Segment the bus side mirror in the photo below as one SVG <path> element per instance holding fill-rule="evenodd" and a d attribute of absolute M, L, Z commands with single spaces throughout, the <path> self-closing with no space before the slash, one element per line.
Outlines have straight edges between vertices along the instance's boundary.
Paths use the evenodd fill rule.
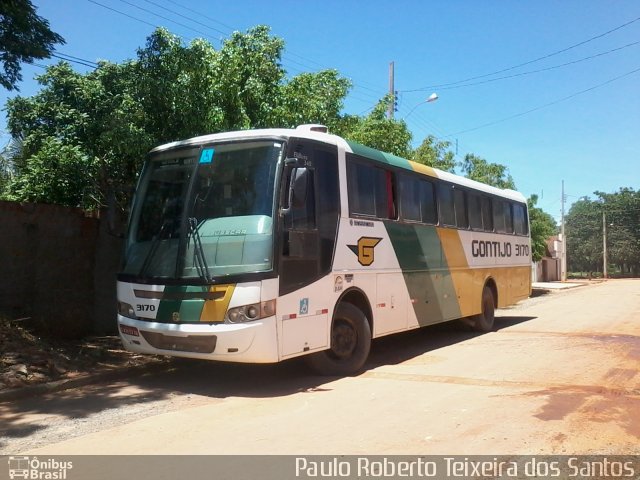
<path fill-rule="evenodd" d="M 304 205 L 306 201 L 309 173 L 309 169 L 306 167 L 292 166 L 291 171 L 288 191 L 287 194 L 287 201 L 286 205 L 280 209 L 280 215 L 283 216 L 290 213 L 292 208 L 298 208 Z"/>

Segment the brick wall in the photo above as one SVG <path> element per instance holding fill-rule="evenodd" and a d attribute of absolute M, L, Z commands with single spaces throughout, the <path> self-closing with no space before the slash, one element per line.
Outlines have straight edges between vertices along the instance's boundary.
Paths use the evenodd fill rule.
<path fill-rule="evenodd" d="M 39 328 L 54 336 L 67 337 L 77 337 L 87 333 L 111 333 L 115 331 L 115 275 L 119 265 L 122 246 L 121 240 L 109 235 L 104 220 L 87 216 L 83 210 L 52 205 L 8 202 L 0 202 L 0 313 L 11 318 L 30 317 Z"/>

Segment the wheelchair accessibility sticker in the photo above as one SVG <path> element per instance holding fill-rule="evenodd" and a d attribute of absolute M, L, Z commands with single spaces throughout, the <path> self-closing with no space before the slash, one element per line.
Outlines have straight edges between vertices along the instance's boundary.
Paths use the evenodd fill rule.
<path fill-rule="evenodd" d="M 299 313 L 300 315 L 304 315 L 308 314 L 309 308 L 309 300 L 308 298 L 304 298 L 300 300 L 300 304 Z"/>

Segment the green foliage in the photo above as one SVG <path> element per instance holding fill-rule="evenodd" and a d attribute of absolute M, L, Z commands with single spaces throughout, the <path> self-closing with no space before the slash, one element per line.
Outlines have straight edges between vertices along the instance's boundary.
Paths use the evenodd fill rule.
<path fill-rule="evenodd" d="M 4 198 L 19 200 L 35 200 L 89 208 L 105 206 L 115 197 L 124 209 L 145 155 L 153 146 L 170 141 L 226 130 L 275 126 L 293 126 L 299 121 L 335 124 L 350 84 L 334 70 L 300 75 L 285 83 L 280 60 L 284 42 L 270 35 L 267 27 L 257 27 L 245 33 L 234 33 L 217 51 L 205 40 L 198 39 L 187 45 L 166 30 L 158 29 L 149 37 L 145 47 L 137 51 L 137 59 L 119 64 L 104 62 L 93 72 L 82 74 L 75 72 L 64 62 L 48 68 L 38 79 L 42 89 L 30 98 L 16 97 L 7 103 L 9 129 L 13 137 L 25 141 L 21 154 L 12 161 L 14 176 L 2 177 Z M 45 160 L 53 156 L 57 148 L 61 157 L 45 169 L 53 184 L 40 185 Z M 81 184 L 67 182 L 67 174 L 80 164 L 84 167 Z M 77 190 L 64 193 L 59 189 L 52 189 L 56 184 Z"/>
<path fill-rule="evenodd" d="M 602 247 L 602 212 L 601 205 L 587 198 L 583 198 L 573 204 L 565 219 L 565 229 L 567 240 L 567 257 L 568 271 L 601 271 L 603 254 Z"/>
<path fill-rule="evenodd" d="M 7 103 L 8 127 L 14 139 L 23 142 L 19 154 L 12 155 L 0 178 L 0 192 L 4 198 L 47 202 L 89 208 L 112 206 L 113 198 L 125 209 L 145 155 L 155 145 L 199 135 L 229 130 L 268 127 L 294 127 L 305 122 L 326 124 L 332 132 L 359 143 L 453 173 L 456 164 L 450 143 L 429 135 L 416 150 L 411 147 L 412 137 L 405 122 L 387 118 L 386 113 L 391 97 L 383 97 L 369 115 L 364 116 L 340 114 L 351 83 L 334 70 L 300 74 L 287 79 L 280 60 L 284 45 L 282 40 L 270 35 L 268 27 L 258 26 L 244 33 L 234 32 L 217 51 L 208 41 L 198 39 L 188 44 L 165 29 L 157 29 L 138 52 L 136 59 L 118 64 L 103 62 L 92 72 L 80 75 L 64 62 L 48 68 L 38 79 L 42 89 L 31 98 L 16 97 Z M 504 166 L 490 163 L 474 155 L 467 155 L 462 167 L 469 177 L 500 187 L 513 187 L 513 181 Z"/>
<path fill-rule="evenodd" d="M 515 189 L 515 184 L 512 177 L 508 172 L 507 167 L 503 165 L 494 163 L 490 163 L 486 160 L 473 154 L 466 154 L 461 165 L 461 167 L 466 177 L 486 184 L 505 189 Z"/>
<path fill-rule="evenodd" d="M 417 149 L 413 151 L 411 160 L 435 168 L 453 173 L 455 169 L 456 165 L 454 154 L 450 149 L 451 143 L 447 141 L 438 141 L 434 135 L 428 135 Z"/>
<path fill-rule="evenodd" d="M 274 109 L 271 125 L 287 128 L 294 128 L 300 124 L 317 123 L 325 125 L 334 133 L 340 126 L 340 112 L 343 107 L 343 101 L 352 83 L 348 80 L 340 77 L 336 70 L 326 70 L 314 74 L 304 73 L 292 78 L 289 82 L 280 87 L 280 92 L 278 96 L 279 102 Z"/>
<path fill-rule="evenodd" d="M 20 158 L 22 153 L 22 141 L 11 140 L 0 153 L 0 193 L 6 190 L 12 179 L 14 171 L 14 161 Z"/>
<path fill-rule="evenodd" d="M 608 267 L 615 266 L 622 273 L 630 273 L 637 276 L 640 272 L 640 192 L 629 188 L 623 188 L 612 194 L 596 192 L 597 200 L 592 200 L 586 197 L 573 204 L 566 218 L 567 248 L 568 269 L 575 271 L 603 271 L 603 223 L 606 219 Z"/>
<path fill-rule="evenodd" d="M 540 261 L 545 254 L 547 242 L 547 240 L 557 233 L 557 225 L 553 217 L 536 206 L 538 199 L 537 195 L 533 195 L 527 200 L 529 215 L 532 254 L 532 258 L 534 262 Z"/>
<path fill-rule="evenodd" d="M 3 0 L 0 5 L 0 59 L 2 63 L 2 70 L 0 74 L 0 84 L 7 90 L 17 89 L 17 84 L 22 80 L 20 62 L 30 62 L 37 59 L 49 58 L 54 49 L 54 44 L 65 44 L 64 38 L 50 30 L 48 21 L 37 15 L 36 10 L 30 0 Z"/>
<path fill-rule="evenodd" d="M 9 114 L 8 127 L 14 138 L 24 140 L 20 158 L 13 159 L 14 177 L 7 187 L 5 197 L 12 200 L 35 201 L 93 208 L 103 205 L 111 190 L 122 185 L 130 185 L 140 167 L 144 154 L 152 145 L 150 136 L 135 122 L 145 118 L 137 102 L 131 100 L 131 78 L 129 65 L 102 64 L 95 72 L 84 75 L 73 71 L 67 63 L 61 63 L 48 69 L 38 80 L 43 87 L 38 94 L 30 98 L 17 97 L 8 101 L 7 108 Z M 43 196 L 40 172 L 44 166 L 37 163 L 50 157 L 56 148 L 61 149 L 65 161 L 46 168 L 52 182 L 79 188 L 77 182 L 68 183 L 65 178 L 69 171 L 66 167 L 82 158 L 83 170 L 79 173 L 83 179 L 81 191 L 63 193 L 60 189 L 47 190 L 50 196 Z"/>
<path fill-rule="evenodd" d="M 337 125 L 336 133 L 352 141 L 405 158 L 411 158 L 411 141 L 412 137 L 405 122 L 387 118 L 386 113 L 391 96 L 387 95 L 379 102 L 370 114 L 365 117 L 349 116 L 343 119 L 341 123 Z"/>
<path fill-rule="evenodd" d="M 278 95 L 285 72 L 280 64 L 280 60 L 284 44 L 283 40 L 269 36 L 269 27 L 259 26 L 249 30 L 246 34 L 234 32 L 229 40 L 225 41 L 215 64 L 214 83 L 220 96 L 219 106 L 224 114 L 223 130 L 231 130 L 266 127 L 271 125 L 274 100 Z"/>
<path fill-rule="evenodd" d="M 67 145 L 53 138 L 47 138 L 42 143 L 39 149 L 22 168 L 19 176 L 9 185 L 6 197 L 9 200 L 15 200 L 46 203 L 52 198 L 58 199 L 59 203 L 81 205 L 85 203 L 83 197 L 89 186 L 87 173 L 92 167 L 88 160 L 79 147 Z"/>

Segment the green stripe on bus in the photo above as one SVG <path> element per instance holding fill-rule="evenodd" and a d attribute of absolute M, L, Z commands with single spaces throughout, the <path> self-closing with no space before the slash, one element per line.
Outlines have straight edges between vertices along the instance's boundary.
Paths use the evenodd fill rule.
<path fill-rule="evenodd" d="M 436 228 L 431 226 L 401 224 L 397 222 L 384 222 L 388 234 L 399 262 L 418 322 L 422 326 L 439 322 L 445 319 L 459 318 L 460 314 L 460 308 L 453 282 Z"/>
<path fill-rule="evenodd" d="M 413 170 L 413 168 L 408 160 L 388 153 L 382 152 L 355 142 L 347 142 L 353 153 L 376 161 L 384 164 L 393 166 L 404 169 Z"/>
<path fill-rule="evenodd" d="M 160 322 L 169 322 L 176 321 L 175 314 L 177 314 L 180 322 L 199 322 L 201 314 L 205 303 L 205 299 L 188 299 L 184 300 L 166 299 L 160 302 L 157 315 L 156 320 Z M 193 286 L 167 286 L 164 291 L 165 294 L 179 294 L 189 292 L 207 292 L 209 287 Z"/>

